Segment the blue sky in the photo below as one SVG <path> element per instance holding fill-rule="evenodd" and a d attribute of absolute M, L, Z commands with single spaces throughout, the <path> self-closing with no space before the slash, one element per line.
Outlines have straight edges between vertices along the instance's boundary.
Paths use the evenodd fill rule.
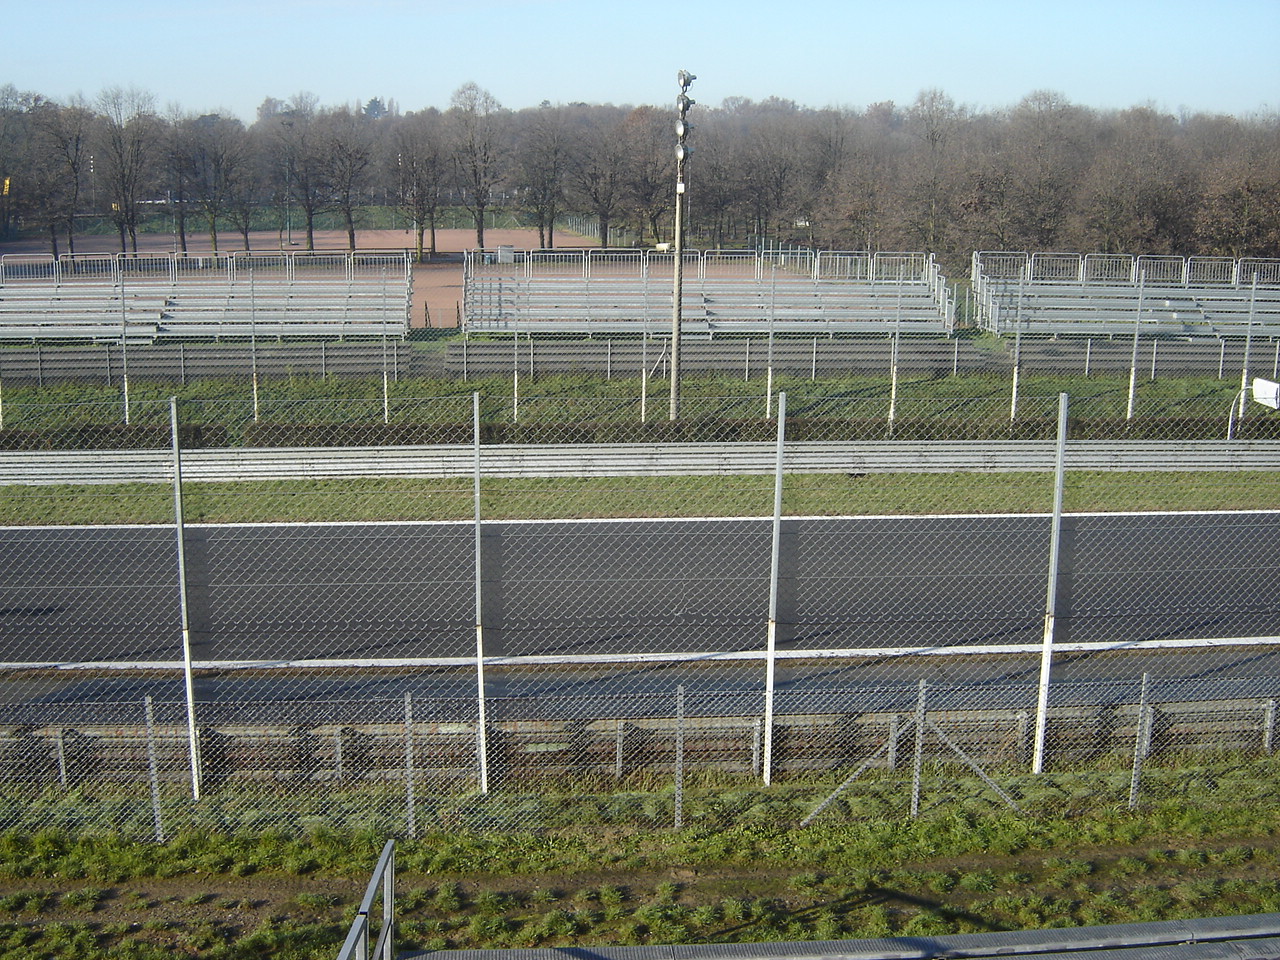
<path fill-rule="evenodd" d="M 150 91 L 160 104 L 200 113 L 221 110 L 251 121 L 261 100 L 309 90 L 324 105 L 393 98 L 404 111 L 447 104 L 456 87 L 473 80 L 514 110 L 547 101 L 663 105 L 673 100 L 680 67 L 699 75 L 690 95 L 704 104 L 719 105 L 727 96 L 788 98 L 808 107 L 860 107 L 886 100 L 908 105 L 922 89 L 939 88 L 960 104 L 983 110 L 1010 106 L 1034 90 L 1051 89 L 1084 106 L 1107 109 L 1150 103 L 1161 110 L 1250 114 L 1280 112 L 1280 0 L 1042 2 L 887 0 L 689 0 L 685 3 L 554 0 L 360 0 L 137 0 L 116 4 L 93 0 L 67 0 L 54 6 L 2 0 L 4 47 L 0 81 L 61 100 L 80 92 L 91 99 L 110 85 Z"/>

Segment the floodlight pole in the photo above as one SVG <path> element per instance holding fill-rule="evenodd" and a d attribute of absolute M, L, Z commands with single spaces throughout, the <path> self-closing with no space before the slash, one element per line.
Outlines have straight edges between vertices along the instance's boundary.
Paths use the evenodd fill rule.
<path fill-rule="evenodd" d="M 669 420 L 674 421 L 679 418 L 680 398 L 680 350 L 682 313 L 684 192 L 684 162 L 689 152 L 684 143 L 691 127 L 686 121 L 687 110 L 695 103 L 687 95 L 687 90 L 696 77 L 687 71 L 679 70 L 677 78 L 681 89 L 677 99 L 678 119 L 676 123 L 677 144 L 675 149 L 676 163 L 675 220 L 673 238 L 673 291 Z"/>

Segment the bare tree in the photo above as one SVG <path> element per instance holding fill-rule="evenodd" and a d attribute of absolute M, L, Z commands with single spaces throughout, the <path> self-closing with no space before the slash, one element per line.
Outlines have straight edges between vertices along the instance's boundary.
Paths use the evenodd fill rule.
<path fill-rule="evenodd" d="M 305 227 L 305 249 L 314 251 L 316 220 L 320 213 L 331 208 L 333 192 L 330 158 L 325 149 L 324 133 L 318 120 L 317 97 L 309 92 L 300 92 L 282 106 L 265 104 L 259 111 L 259 120 L 255 125 L 269 142 L 276 196 L 283 201 L 287 221 L 295 204 L 302 211 Z"/>
<path fill-rule="evenodd" d="M 620 126 L 619 133 L 626 150 L 623 184 L 627 206 L 634 215 L 642 240 L 647 233 L 657 241 L 662 239 L 662 222 L 672 212 L 675 175 L 674 151 L 675 137 L 671 117 L 651 107 L 638 107 L 630 112 Z"/>
<path fill-rule="evenodd" d="M 554 247 L 555 220 L 563 203 L 569 156 L 569 136 L 564 108 L 544 103 L 527 120 L 518 143 L 516 154 L 517 175 L 525 206 L 534 216 L 541 248 Z"/>
<path fill-rule="evenodd" d="M 462 202 L 471 214 L 475 225 L 477 248 L 484 249 L 485 212 L 491 203 L 494 190 L 500 183 L 504 174 L 505 152 L 501 134 L 502 106 L 493 95 L 472 82 L 463 85 L 452 95 L 449 115 L 453 130 L 456 178 L 462 193 Z"/>
<path fill-rule="evenodd" d="M 905 226 L 913 248 L 936 253 L 944 247 L 947 226 L 953 222 L 952 194 L 955 186 L 953 156 L 950 150 L 963 118 L 951 98 L 938 89 L 930 89 L 920 93 L 905 117 L 905 128 L 916 142 L 917 148 L 907 169 L 906 191 L 904 197 L 907 215 Z"/>
<path fill-rule="evenodd" d="M 577 204 L 595 217 L 598 223 L 601 247 L 608 246 L 612 224 L 622 205 L 625 150 L 618 133 L 621 120 L 615 108 L 595 108 L 589 112 L 581 111 L 574 133 L 576 151 L 569 167 L 568 180 L 572 196 Z"/>
<path fill-rule="evenodd" d="M 97 135 L 99 163 L 109 205 L 109 215 L 118 230 L 122 252 L 137 251 L 137 234 L 140 204 L 155 181 L 154 158 L 160 143 L 163 126 L 155 112 L 154 96 L 142 91 L 112 87 L 102 92 L 97 101 L 100 118 Z"/>
<path fill-rule="evenodd" d="M 88 176 L 90 142 L 94 115 L 81 98 L 76 97 L 63 107 L 50 102 L 42 104 L 35 114 L 36 130 L 41 143 L 41 154 L 57 184 L 53 197 L 54 205 L 53 216 L 65 231 L 68 253 L 75 253 L 75 218 L 81 207 L 83 189 Z M 51 241 L 54 255 L 57 256 L 57 240 L 51 222 Z"/>
<path fill-rule="evenodd" d="M 331 185 L 334 201 L 342 214 L 347 233 L 349 250 L 355 251 L 356 245 L 355 209 L 366 181 L 372 159 L 371 122 L 364 114 L 354 112 L 349 108 L 344 106 L 321 115 L 325 151 L 328 161 L 328 181 Z"/>
<path fill-rule="evenodd" d="M 214 113 L 188 119 L 182 124 L 187 134 L 189 165 L 188 174 L 192 196 L 204 216 L 212 250 L 216 253 L 218 249 L 218 223 L 231 205 L 237 182 L 247 162 L 247 135 L 239 120 Z"/>
<path fill-rule="evenodd" d="M 413 225 L 416 259 L 421 263 L 424 258 L 424 234 L 429 233 L 429 255 L 435 257 L 437 250 L 437 222 L 445 183 L 449 170 L 448 158 L 445 149 L 443 125 L 438 111 L 428 110 L 411 113 L 397 120 L 392 128 L 390 153 L 394 153 L 394 164 L 398 199 L 402 212 L 411 219 Z"/>
<path fill-rule="evenodd" d="M 1177 140 L 1177 121 L 1146 106 L 1118 113 L 1112 121 L 1114 131 L 1106 148 L 1097 152 L 1084 177 L 1075 204 L 1079 226 L 1078 244 L 1105 252 L 1168 253 L 1185 251 L 1194 232 L 1192 228 L 1194 205 L 1186 201 L 1196 192 Z"/>

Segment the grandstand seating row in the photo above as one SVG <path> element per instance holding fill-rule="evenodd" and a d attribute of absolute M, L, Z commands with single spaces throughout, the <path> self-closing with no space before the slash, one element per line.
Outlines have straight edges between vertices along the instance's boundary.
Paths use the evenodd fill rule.
<path fill-rule="evenodd" d="M 734 261 L 698 260 L 682 281 L 681 315 L 692 327 L 761 331 L 771 326 L 846 332 L 881 332 L 892 326 L 905 332 L 950 333 L 954 324 L 954 301 L 932 258 L 923 254 L 894 254 L 883 265 L 866 254 L 786 259 L 781 270 L 776 257 L 740 255 Z M 655 269 L 651 259 L 632 252 L 579 251 L 574 254 L 556 253 L 554 263 L 543 264 L 538 251 L 514 255 L 509 268 L 468 259 L 464 279 L 464 323 L 474 331 L 509 331 L 531 325 L 539 329 L 584 332 L 619 329 L 670 318 L 673 279 L 668 262 Z M 861 266 L 842 275 L 830 268 L 847 262 Z M 892 280 L 880 275 L 888 263 L 898 272 Z M 733 267 L 727 276 L 720 268 Z"/>
<path fill-rule="evenodd" d="M 1128 334 L 1139 328 L 1144 336 L 1243 336 L 1248 332 L 1269 336 L 1280 335 L 1280 262 L 1257 259 L 1232 261 L 1221 258 L 1122 257 L 1069 254 L 1042 255 L 1001 252 L 975 253 L 972 273 L 980 327 L 1002 336 L 1016 331 L 1045 334 Z"/>
<path fill-rule="evenodd" d="M 172 256 L 78 258 L 0 257 L 0 339 L 28 341 L 70 340 L 153 341 L 176 339 L 404 337 L 410 320 L 411 284 L 407 254 L 325 254 L 312 257 L 282 256 L 180 258 Z M 270 263 L 280 269 L 254 272 L 253 263 Z"/>
<path fill-rule="evenodd" d="M 296 283 L 289 286 L 266 283 L 220 287 L 206 282 L 195 285 L 137 282 L 127 288 L 122 298 L 119 286 L 63 283 L 55 289 L 33 284 L 0 286 L 0 338 L 15 340 L 119 339 L 125 331 L 130 339 L 289 337 L 405 336 L 409 319 L 409 292 L 402 286 L 391 291 L 379 283 Z"/>

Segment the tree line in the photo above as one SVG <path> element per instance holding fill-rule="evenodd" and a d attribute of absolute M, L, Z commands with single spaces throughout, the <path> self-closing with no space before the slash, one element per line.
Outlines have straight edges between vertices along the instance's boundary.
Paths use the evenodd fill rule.
<path fill-rule="evenodd" d="M 1002 110 L 975 110 L 957 104 L 941 90 L 925 90 L 908 106 L 880 102 L 862 109 L 803 107 L 789 100 L 730 98 L 717 107 L 695 107 L 686 205 L 690 243 L 717 248 L 795 243 L 827 249 L 903 250 L 933 252 L 954 272 L 975 248 L 1280 257 L 1280 115 L 1169 114 L 1148 106 L 1098 111 L 1041 90 Z M 7 85 L 0 89 L 0 237 L 23 231 L 44 235 L 52 253 L 75 252 L 76 222 L 89 215 L 111 221 L 124 251 L 136 250 L 138 228 L 148 211 L 164 210 L 183 251 L 190 235 L 206 234 L 216 251 L 232 234 L 247 248 L 251 229 L 278 228 L 296 213 L 309 250 L 320 215 L 339 215 L 353 250 L 365 207 L 395 206 L 412 225 L 418 258 L 435 254 L 435 232 L 446 209 L 466 208 L 483 249 L 486 216 L 496 206 L 518 214 L 551 247 L 558 219 L 569 213 L 591 218 L 605 246 L 625 232 L 645 244 L 669 239 L 672 229 L 675 164 L 674 108 L 577 103 L 508 110 L 482 87 L 470 82 L 455 90 L 448 107 L 401 112 L 392 100 L 324 107 L 309 93 L 263 101 L 252 124 L 221 114 L 160 110 L 152 93 L 118 87 L 63 103 Z"/>

